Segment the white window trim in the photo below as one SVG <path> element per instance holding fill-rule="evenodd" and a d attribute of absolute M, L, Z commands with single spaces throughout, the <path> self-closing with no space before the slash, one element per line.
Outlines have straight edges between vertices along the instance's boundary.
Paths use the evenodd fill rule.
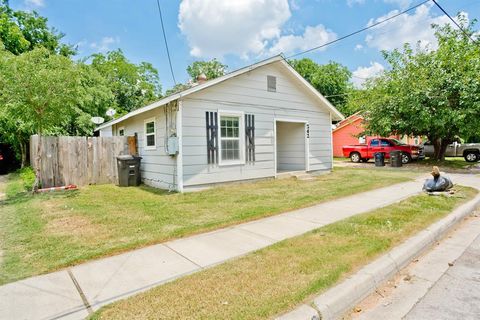
<path fill-rule="evenodd" d="M 217 115 L 217 121 L 218 125 L 217 132 L 218 143 L 219 153 L 219 166 L 240 165 L 245 165 L 245 137 L 244 116 L 244 112 L 238 111 L 232 111 L 218 110 Z M 239 117 L 239 129 L 240 151 L 240 160 L 222 160 L 221 135 L 221 116 L 228 116 Z"/>
<path fill-rule="evenodd" d="M 156 150 L 157 145 L 156 144 L 157 140 L 156 133 L 156 121 L 154 117 L 152 118 L 151 118 L 144 120 L 144 150 Z M 146 127 L 147 123 L 149 123 L 152 122 L 154 123 L 154 131 L 153 136 L 154 134 L 154 140 L 155 144 L 152 146 L 147 146 L 147 136 Z M 152 133 L 151 133 L 147 135 L 152 135 Z"/>
<path fill-rule="evenodd" d="M 117 133 L 119 137 L 120 135 L 120 131 L 123 130 L 124 134 L 125 137 L 125 127 L 124 126 L 120 126 L 119 128 L 118 126 Z"/>

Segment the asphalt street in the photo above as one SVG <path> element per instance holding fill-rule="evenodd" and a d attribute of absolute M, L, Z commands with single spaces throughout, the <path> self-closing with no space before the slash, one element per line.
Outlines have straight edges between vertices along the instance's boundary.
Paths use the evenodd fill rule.
<path fill-rule="evenodd" d="M 467 249 L 463 254 L 434 285 L 428 292 L 413 308 L 404 318 L 407 320 L 421 319 L 425 320 L 454 319 L 480 319 L 480 235 Z"/>

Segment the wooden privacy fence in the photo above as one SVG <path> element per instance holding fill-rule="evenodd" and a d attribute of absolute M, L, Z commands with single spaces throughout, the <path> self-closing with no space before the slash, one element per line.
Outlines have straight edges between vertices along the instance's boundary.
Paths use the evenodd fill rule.
<path fill-rule="evenodd" d="M 36 166 L 36 159 L 38 151 L 38 144 L 41 143 L 40 154 L 40 176 L 41 186 L 45 188 L 50 187 L 74 184 L 79 186 L 91 184 L 100 184 L 117 183 L 118 177 L 116 157 L 125 154 L 135 154 L 136 150 L 135 137 L 118 136 L 112 137 L 50 137 L 34 135 L 30 140 L 30 157 L 32 166 Z"/>

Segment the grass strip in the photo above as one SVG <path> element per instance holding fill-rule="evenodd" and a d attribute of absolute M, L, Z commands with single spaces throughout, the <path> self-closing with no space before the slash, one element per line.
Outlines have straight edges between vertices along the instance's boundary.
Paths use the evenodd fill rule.
<path fill-rule="evenodd" d="M 477 190 L 456 186 L 457 194 L 451 197 L 419 195 L 381 209 L 357 216 L 323 227 L 304 235 L 281 242 L 243 257 L 166 284 L 103 308 L 92 316 L 91 319 L 262 319 L 269 318 L 287 311 L 336 284 L 343 278 L 403 241 L 446 215 L 459 205 L 474 197 Z"/>
<path fill-rule="evenodd" d="M 312 181 L 298 181 L 293 179 L 260 181 L 252 183 L 232 184 L 199 192 L 182 194 L 168 192 L 144 186 L 137 188 L 122 188 L 112 185 L 87 186 L 76 191 L 42 194 L 33 196 L 24 190 L 24 182 L 18 174 L 12 175 L 7 187 L 7 200 L 0 204 L 0 247 L 3 252 L 3 260 L 0 264 L 0 284 L 14 281 L 30 276 L 49 272 L 89 260 L 196 233 L 203 232 L 312 205 L 357 193 L 410 180 L 414 174 L 410 172 L 346 169 L 336 169 L 333 173 L 321 176 Z"/>

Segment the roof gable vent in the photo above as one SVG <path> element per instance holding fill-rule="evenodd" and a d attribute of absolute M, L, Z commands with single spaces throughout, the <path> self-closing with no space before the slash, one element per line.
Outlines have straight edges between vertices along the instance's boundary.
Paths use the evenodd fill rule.
<path fill-rule="evenodd" d="M 276 78 L 275 76 L 267 75 L 267 90 L 270 92 L 276 92 Z"/>

